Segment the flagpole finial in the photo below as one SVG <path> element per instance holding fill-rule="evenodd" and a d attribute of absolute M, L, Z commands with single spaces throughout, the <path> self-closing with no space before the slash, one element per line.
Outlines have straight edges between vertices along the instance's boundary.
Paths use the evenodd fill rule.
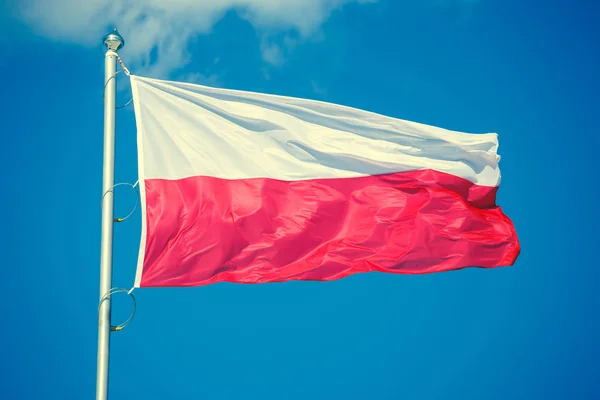
<path fill-rule="evenodd" d="M 103 41 L 105 45 L 108 50 L 116 51 L 124 47 L 125 43 L 125 41 L 116 28 L 111 32 L 104 37 Z"/>

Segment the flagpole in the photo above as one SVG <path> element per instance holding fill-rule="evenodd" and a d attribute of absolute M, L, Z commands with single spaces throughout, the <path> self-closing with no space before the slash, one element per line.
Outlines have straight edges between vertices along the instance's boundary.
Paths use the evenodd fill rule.
<path fill-rule="evenodd" d="M 116 75 L 117 51 L 124 46 L 124 41 L 116 29 L 104 37 L 104 43 L 107 50 L 105 56 L 104 120 L 103 196 L 102 203 L 100 282 L 100 296 L 101 302 L 98 312 L 98 342 L 96 396 L 96 400 L 106 400 L 108 396 L 109 352 L 111 325 L 111 312 L 110 297 L 104 298 L 111 288 L 112 282 L 113 228 L 113 210 L 114 199 L 113 195 L 114 175 L 115 123 L 116 99 Z"/>

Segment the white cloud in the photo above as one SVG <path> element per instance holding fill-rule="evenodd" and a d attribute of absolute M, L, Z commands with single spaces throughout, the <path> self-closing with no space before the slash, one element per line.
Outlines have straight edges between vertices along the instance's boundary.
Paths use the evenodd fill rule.
<path fill-rule="evenodd" d="M 186 46 L 194 36 L 209 33 L 213 25 L 229 10 L 235 9 L 241 17 L 247 20 L 263 35 L 284 30 L 294 30 L 303 38 L 315 33 L 333 11 L 348 3 L 370 3 L 378 0 L 110 0 L 22 0 L 19 4 L 19 16 L 41 34 L 52 39 L 77 43 L 84 45 L 97 45 L 109 26 L 117 26 L 127 42 L 123 54 L 127 56 L 128 63 L 154 76 L 165 76 L 175 69 L 185 66 L 191 60 Z M 282 64 L 284 55 L 279 44 L 263 42 L 261 48 L 265 61 L 275 65 Z"/>
<path fill-rule="evenodd" d="M 265 34 L 262 38 L 260 47 L 263 60 L 269 64 L 278 67 L 284 64 L 288 55 L 293 51 L 297 44 L 297 39 L 291 37 L 286 35 L 283 39 L 266 35 Z"/>
<path fill-rule="evenodd" d="M 195 72 L 182 75 L 176 78 L 176 80 L 195 83 L 215 87 L 221 87 L 221 82 L 218 76 L 213 74 L 207 75 L 201 73 Z"/>
<path fill-rule="evenodd" d="M 311 86 L 314 93 L 317 94 L 322 95 L 326 95 L 327 93 L 327 89 L 326 89 L 317 83 L 316 81 L 312 80 L 311 82 Z"/>
<path fill-rule="evenodd" d="M 285 59 L 284 57 L 282 48 L 278 44 L 274 43 L 267 43 L 264 39 L 261 46 L 262 57 L 264 61 L 274 66 L 280 66 L 284 63 Z"/>

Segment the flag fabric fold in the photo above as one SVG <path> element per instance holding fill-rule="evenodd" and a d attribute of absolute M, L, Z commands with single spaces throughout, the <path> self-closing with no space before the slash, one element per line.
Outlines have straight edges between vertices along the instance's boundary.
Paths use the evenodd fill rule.
<path fill-rule="evenodd" d="M 497 134 L 471 134 L 448 130 L 319 101 L 207 87 L 199 85 L 131 76 L 137 129 L 139 178 L 142 207 L 142 233 L 135 287 L 196 286 L 220 282 L 257 283 L 297 280 L 332 280 L 363 272 L 418 274 L 453 270 L 469 267 L 493 267 L 513 265 L 521 250 L 514 226 L 495 201 L 500 178 Z"/>

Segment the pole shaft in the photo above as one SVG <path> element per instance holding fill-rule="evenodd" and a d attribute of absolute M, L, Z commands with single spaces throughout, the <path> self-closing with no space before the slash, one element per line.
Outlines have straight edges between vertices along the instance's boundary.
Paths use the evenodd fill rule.
<path fill-rule="evenodd" d="M 100 299 L 111 289 L 112 281 L 113 231 L 113 212 L 114 196 L 112 190 L 114 183 L 115 118 L 116 77 L 114 75 L 116 71 L 117 54 L 111 50 L 107 50 L 105 57 L 105 81 L 104 104 L 104 148 L 103 171 L 103 185 L 102 220 L 100 278 Z M 111 318 L 111 307 L 110 298 L 103 302 L 100 308 L 98 318 L 98 341 L 96 400 L 106 400 L 108 396 L 109 354 Z"/>

